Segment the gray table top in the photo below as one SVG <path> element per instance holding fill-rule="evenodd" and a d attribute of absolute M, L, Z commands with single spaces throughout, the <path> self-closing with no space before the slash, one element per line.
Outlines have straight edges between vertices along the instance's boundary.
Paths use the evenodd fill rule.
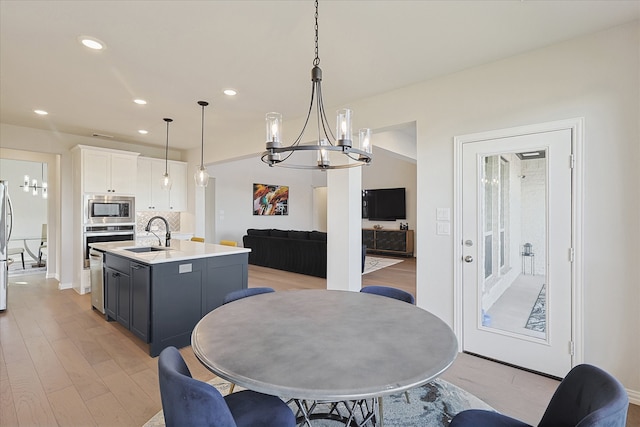
<path fill-rule="evenodd" d="M 283 397 L 316 400 L 339 401 L 369 398 L 400 392 L 426 383 L 437 377 L 451 365 L 458 352 L 457 340 L 451 329 L 441 320 L 429 312 L 407 303 L 381 296 L 349 291 L 300 290 L 296 291 L 282 291 L 248 297 L 222 306 L 207 314 L 196 326 L 192 335 L 192 348 L 198 359 L 215 374 L 222 378 L 252 390 Z"/>

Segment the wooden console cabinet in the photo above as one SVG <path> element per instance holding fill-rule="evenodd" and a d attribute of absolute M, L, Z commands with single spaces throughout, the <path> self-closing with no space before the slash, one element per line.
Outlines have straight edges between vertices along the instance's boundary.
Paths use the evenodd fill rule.
<path fill-rule="evenodd" d="M 362 242 L 366 247 L 368 253 L 376 253 L 392 255 L 408 256 L 413 256 L 414 248 L 414 234 L 413 230 L 388 230 L 362 229 Z"/>

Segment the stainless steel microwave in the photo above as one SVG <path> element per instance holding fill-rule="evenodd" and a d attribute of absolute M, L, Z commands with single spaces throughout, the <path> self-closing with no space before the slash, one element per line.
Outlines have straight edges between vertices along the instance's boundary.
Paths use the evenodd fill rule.
<path fill-rule="evenodd" d="M 90 196 L 85 196 L 85 203 L 84 207 L 85 215 L 85 224 L 112 224 L 116 223 L 120 224 L 131 223 L 135 223 L 135 197 L 113 196 L 106 196 L 92 195 Z"/>

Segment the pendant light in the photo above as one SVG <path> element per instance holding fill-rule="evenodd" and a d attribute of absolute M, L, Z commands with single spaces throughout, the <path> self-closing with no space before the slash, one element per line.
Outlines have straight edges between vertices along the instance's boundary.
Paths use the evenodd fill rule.
<path fill-rule="evenodd" d="M 168 170 L 168 156 L 169 134 L 169 125 L 173 120 L 170 118 L 165 118 L 163 119 L 166 123 L 166 136 L 165 159 L 165 172 L 162 178 L 161 183 L 161 188 L 164 190 L 171 190 L 172 182 L 169 175 Z"/>
<path fill-rule="evenodd" d="M 204 108 L 210 104 L 205 101 L 198 101 L 198 105 L 202 106 L 202 118 L 201 141 L 201 163 L 199 168 L 196 172 L 194 176 L 195 182 L 198 187 L 207 187 L 209 179 L 209 175 L 203 163 L 204 141 Z"/>
<path fill-rule="evenodd" d="M 322 71 L 319 66 L 320 62 L 318 51 L 318 0 L 315 0 L 315 56 L 311 73 L 312 86 L 311 99 L 305 122 L 300 133 L 290 146 L 282 146 L 282 115 L 276 112 L 266 113 L 266 151 L 262 153 L 261 160 L 271 166 L 276 166 L 300 169 L 312 169 L 323 170 L 355 167 L 369 164 L 372 160 L 371 131 L 367 128 L 359 130 L 359 147 L 352 147 L 352 112 L 349 108 L 337 111 L 336 135 L 332 133 L 330 125 L 325 113 L 321 87 Z M 307 144 L 301 143 L 314 106 L 316 110 L 317 124 L 315 142 Z M 293 160 L 287 162 L 291 157 L 293 153 L 300 151 L 314 151 L 318 154 L 316 162 L 310 163 L 300 163 Z M 330 163 L 329 152 L 344 154 L 344 159 L 334 166 Z"/>

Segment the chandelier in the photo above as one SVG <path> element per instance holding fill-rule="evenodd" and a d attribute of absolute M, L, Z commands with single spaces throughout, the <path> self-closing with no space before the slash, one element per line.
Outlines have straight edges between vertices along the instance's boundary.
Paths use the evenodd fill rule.
<path fill-rule="evenodd" d="M 33 196 L 38 196 L 38 190 L 42 190 L 41 191 L 42 198 L 47 199 L 48 197 L 48 185 L 46 181 L 44 181 L 44 162 L 41 166 L 41 175 L 42 181 L 41 185 L 38 185 L 38 180 L 34 178 L 35 179 L 30 179 L 29 175 L 24 175 L 23 184 L 19 187 L 23 188 L 23 191 L 27 193 L 31 191 Z"/>
<path fill-rule="evenodd" d="M 318 0 L 315 0 L 315 56 L 311 73 L 312 87 L 309 109 L 301 132 L 290 146 L 282 146 L 282 114 L 273 112 L 266 114 L 266 150 L 261 157 L 262 161 L 272 167 L 276 166 L 300 169 L 317 169 L 321 170 L 347 168 L 369 164 L 372 160 L 371 129 L 359 129 L 359 148 L 353 148 L 352 143 L 352 111 L 348 109 L 342 109 L 337 112 L 336 135 L 333 134 L 325 113 L 321 90 L 322 72 L 319 66 L 320 61 L 318 51 Z M 317 138 L 314 143 L 306 144 L 301 144 L 302 139 L 315 105 L 317 124 Z M 302 164 L 293 162 L 285 163 L 294 153 L 298 151 L 309 151 L 317 153 L 317 162 L 313 164 Z M 332 166 L 329 155 L 330 152 L 337 152 L 346 156 L 345 161 Z"/>

